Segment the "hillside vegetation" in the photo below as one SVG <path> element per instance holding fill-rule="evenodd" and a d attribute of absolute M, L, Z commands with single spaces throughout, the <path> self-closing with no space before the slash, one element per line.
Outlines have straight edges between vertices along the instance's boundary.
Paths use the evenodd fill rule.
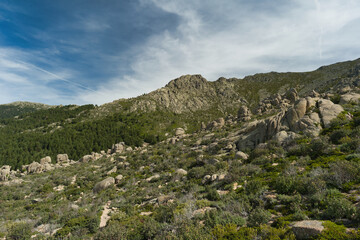
<path fill-rule="evenodd" d="M 137 98 L 116 101 L 102 106 L 62 106 L 23 114 L 16 118 L 2 119 L 0 133 L 1 144 L 0 155 L 3 166 L 0 170 L 0 236 L 9 239 L 302 239 L 360 239 L 360 60 L 323 67 L 309 73 L 277 73 L 259 74 L 241 79 L 221 79 L 211 83 L 198 75 L 188 75 L 172 81 L 163 88 Z"/>

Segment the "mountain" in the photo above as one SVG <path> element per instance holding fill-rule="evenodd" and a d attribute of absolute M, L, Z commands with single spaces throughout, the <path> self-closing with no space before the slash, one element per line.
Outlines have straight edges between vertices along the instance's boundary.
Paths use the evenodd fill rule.
<path fill-rule="evenodd" d="M 37 110 L 46 109 L 53 107 L 53 106 L 40 103 L 24 102 L 19 101 L 17 102 L 10 103 L 8 104 L 4 104 L 0 105 L 0 119 L 2 119 L 11 118 L 25 113 L 29 113 L 37 111 Z"/>
<path fill-rule="evenodd" d="M 79 106 L 74 105 L 47 107 L 24 112 L 0 120 L 0 170 L 0 236 L 9 239 L 261 239 L 360 239 L 360 148 L 360 59 L 322 67 L 312 72 L 298 73 L 272 73 L 257 74 L 240 79 L 232 78 L 209 82 L 200 75 L 185 75 L 171 81 L 164 87 L 136 98 L 122 99 L 100 106 L 87 105 Z"/>

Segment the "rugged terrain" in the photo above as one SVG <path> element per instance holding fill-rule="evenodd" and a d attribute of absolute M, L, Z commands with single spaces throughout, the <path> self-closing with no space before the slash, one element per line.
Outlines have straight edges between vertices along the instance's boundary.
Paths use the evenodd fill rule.
<path fill-rule="evenodd" d="M 323 67 L 308 73 L 276 73 L 258 74 L 240 79 L 220 79 L 211 83 L 199 75 L 186 75 L 172 81 L 163 88 L 136 98 L 119 100 L 100 106 L 62 106 L 30 111 L 17 110 L 19 115 L 2 119 L 2 139 L 0 181 L 0 236 L 12 239 L 163 239 L 359 239 L 360 205 L 360 59 Z"/>

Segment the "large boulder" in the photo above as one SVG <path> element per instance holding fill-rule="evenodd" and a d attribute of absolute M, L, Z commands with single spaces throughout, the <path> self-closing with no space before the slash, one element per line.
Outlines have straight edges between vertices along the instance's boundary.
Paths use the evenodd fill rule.
<path fill-rule="evenodd" d="M 360 98 L 360 94 L 356 93 L 347 93 L 343 95 L 342 95 L 340 99 L 340 104 L 344 104 L 352 102 L 357 103 L 359 103 Z"/>
<path fill-rule="evenodd" d="M 115 182 L 116 184 L 120 183 L 123 178 L 123 175 L 120 174 L 115 177 Z"/>
<path fill-rule="evenodd" d="M 275 115 L 262 120 L 258 120 L 251 122 L 246 123 L 243 128 L 239 132 L 240 137 L 237 143 L 237 148 L 241 151 L 247 149 L 253 149 L 259 144 L 271 139 L 275 134 L 281 130 L 282 125 L 282 121 L 286 112 L 282 111 Z"/>
<path fill-rule="evenodd" d="M 182 128 L 177 128 L 175 131 L 175 136 L 181 136 L 185 134 L 185 130 Z"/>
<path fill-rule="evenodd" d="M 178 169 L 174 172 L 178 175 L 183 176 L 187 175 L 187 171 L 183 169 L 179 168 L 181 169 Z"/>
<path fill-rule="evenodd" d="M 44 172 L 54 170 L 55 169 L 54 165 L 47 163 L 43 164 L 42 163 L 43 170 Z"/>
<path fill-rule="evenodd" d="M 39 173 L 43 172 L 43 165 L 39 164 L 41 163 L 36 162 L 32 162 L 32 163 L 28 165 L 27 170 L 28 173 Z"/>
<path fill-rule="evenodd" d="M 51 157 L 49 156 L 45 156 L 47 157 L 41 158 L 40 163 L 40 164 L 44 165 L 45 164 L 51 164 Z"/>
<path fill-rule="evenodd" d="M 324 226 L 323 226 L 321 221 L 313 220 L 303 220 L 305 221 L 300 221 L 296 222 L 292 225 L 292 229 L 297 239 L 309 239 L 314 237 L 321 233 L 324 230 Z"/>
<path fill-rule="evenodd" d="M 7 165 L 5 165 L 1 167 L 0 172 L 0 181 L 7 181 L 10 175 L 10 172 L 11 166 Z"/>
<path fill-rule="evenodd" d="M 331 101 L 326 99 L 320 99 L 318 102 L 318 104 L 320 115 L 322 122 L 325 127 L 329 127 L 330 125 L 331 120 L 335 119 L 342 111 L 344 111 L 343 107 L 341 105 L 335 104 Z"/>
<path fill-rule="evenodd" d="M 60 164 L 68 163 L 69 161 L 68 155 L 66 154 L 58 154 L 57 157 L 57 163 Z"/>
<path fill-rule="evenodd" d="M 285 145 L 292 141 L 296 137 L 296 133 L 292 132 L 281 131 L 279 132 L 274 135 L 273 140 L 274 140 L 282 144 L 283 145 Z"/>
<path fill-rule="evenodd" d="M 123 152 L 125 148 L 125 143 L 123 142 L 119 142 L 121 143 L 113 144 L 111 149 L 111 153 L 121 153 Z"/>
<path fill-rule="evenodd" d="M 95 193 L 97 193 L 115 184 L 115 179 L 113 177 L 109 177 L 99 182 L 94 186 L 93 191 Z"/>
<path fill-rule="evenodd" d="M 238 111 L 238 119 L 241 121 L 247 121 L 251 120 L 252 113 L 251 112 L 248 108 L 249 107 L 247 107 L 243 105 L 243 107 L 242 105 Z"/>
<path fill-rule="evenodd" d="M 79 162 L 85 163 L 95 160 L 94 156 L 92 155 L 87 155 L 83 156 L 82 158 L 80 158 Z"/>
<path fill-rule="evenodd" d="M 236 159 L 247 160 L 249 156 L 249 155 L 241 151 L 239 151 L 235 153 L 235 157 Z"/>
<path fill-rule="evenodd" d="M 299 96 L 298 98 L 298 94 L 296 90 L 297 89 L 292 88 L 288 90 L 285 94 L 285 98 L 289 100 L 292 104 L 293 103 L 298 100 Z"/>

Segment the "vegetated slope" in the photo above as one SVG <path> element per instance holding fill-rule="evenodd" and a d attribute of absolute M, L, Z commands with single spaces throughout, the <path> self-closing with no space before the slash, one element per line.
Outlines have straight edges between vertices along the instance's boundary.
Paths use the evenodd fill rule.
<path fill-rule="evenodd" d="M 47 109 L 48 109 L 55 106 L 52 106 L 40 103 L 22 102 L 12 102 L 14 103 L 4 104 L 0 105 L 0 119 L 12 118 L 13 117 L 26 113 L 34 112 L 38 110 Z"/>
<path fill-rule="evenodd" d="M 114 142 L 125 141 L 127 145 L 138 146 L 144 141 L 152 144 L 164 139 L 166 133 L 170 133 L 175 128 L 181 126 L 188 132 L 199 131 L 202 122 L 206 123 L 217 118 L 230 115 L 234 116 L 241 105 L 246 105 L 253 109 L 255 109 L 260 100 L 277 93 L 283 93 L 287 90 L 294 87 L 303 95 L 315 90 L 322 92 L 359 76 L 360 60 L 356 60 L 322 67 L 313 72 L 299 73 L 274 73 L 258 74 L 240 79 L 233 78 L 229 79 L 221 78 L 214 82 L 210 82 L 199 75 L 185 75 L 168 83 L 165 87 L 144 95 L 135 98 L 118 100 L 98 107 L 92 106 L 84 106 L 80 107 L 70 106 L 60 107 L 24 114 L 17 119 L 4 119 L 0 122 L 1 126 L 0 131 L 0 164 L 7 164 L 16 167 L 35 161 L 46 155 L 55 156 L 59 153 L 67 153 L 72 159 L 77 160 L 82 156 L 91 152 L 110 148 Z"/>
<path fill-rule="evenodd" d="M 265 110 L 251 116 L 249 111 L 240 111 L 239 116 L 228 117 L 222 125 L 213 126 L 194 133 L 186 134 L 179 130 L 171 133 L 167 140 L 152 145 L 111 154 L 100 154 L 101 158 L 58 167 L 54 170 L 42 173 L 21 175 L 19 171 L 13 179 L 0 185 L 0 236 L 6 236 L 11 239 L 21 238 L 56 239 L 294 239 L 306 236 L 315 239 L 360 239 L 360 213 L 360 88 L 348 88 L 359 80 L 355 78 L 352 82 L 343 84 L 322 94 L 313 93 L 302 98 L 295 95 L 273 96 L 260 102 L 258 106 L 265 106 Z M 258 143 L 254 148 L 242 148 L 243 136 L 248 136 L 267 125 L 265 130 L 275 129 L 274 123 L 279 113 L 283 120 L 277 123 L 283 126 L 272 138 Z M 331 122 L 324 121 L 335 111 L 339 116 L 331 115 Z M 305 129 L 312 132 L 302 131 L 304 123 L 310 123 Z M 100 219 L 110 219 L 101 224 Z M 254 138 L 261 138 L 255 134 Z"/>

